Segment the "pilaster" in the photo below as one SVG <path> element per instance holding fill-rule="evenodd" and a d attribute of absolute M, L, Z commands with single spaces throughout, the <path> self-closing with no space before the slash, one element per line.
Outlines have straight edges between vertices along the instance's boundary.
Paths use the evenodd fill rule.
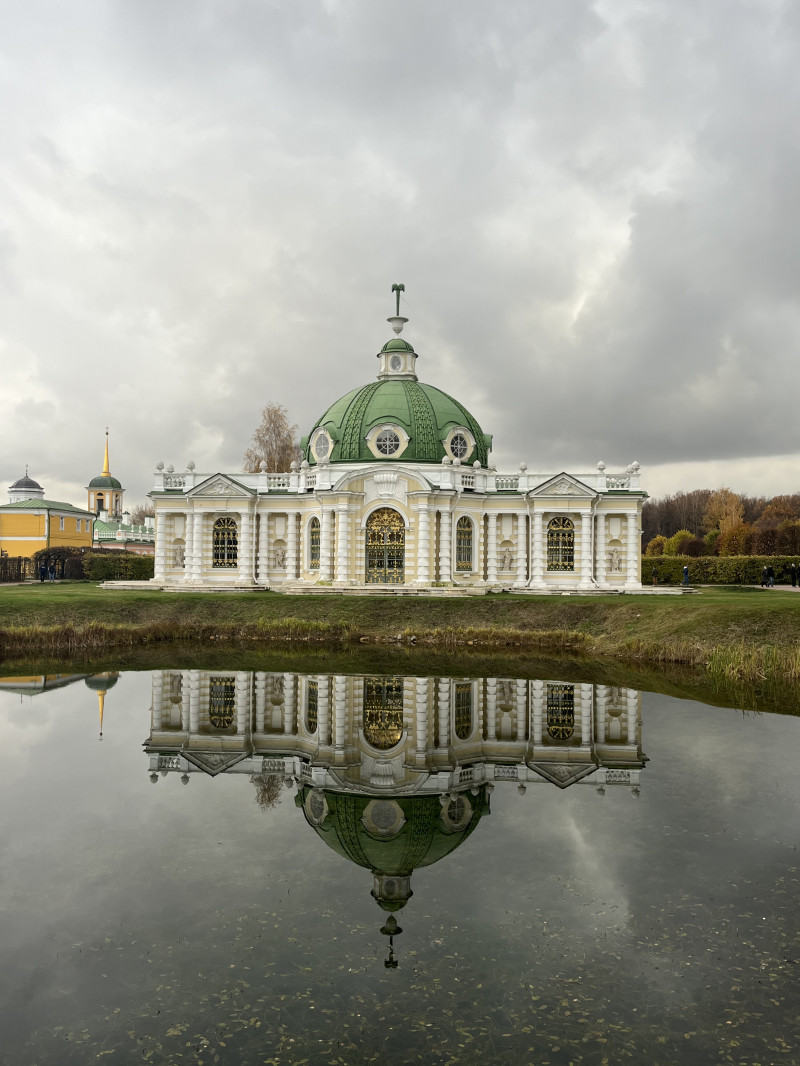
<path fill-rule="evenodd" d="M 489 512 L 486 517 L 487 521 L 487 558 L 486 579 L 489 585 L 497 585 L 497 513 Z"/>
<path fill-rule="evenodd" d="M 286 580 L 291 583 L 297 579 L 298 569 L 298 514 L 295 510 L 287 513 L 287 569 Z"/>
<path fill-rule="evenodd" d="M 417 577 L 416 584 L 420 586 L 426 586 L 430 584 L 429 558 L 430 554 L 430 539 L 429 516 L 427 504 L 423 504 L 416 508 L 418 533 L 417 568 Z"/>
<path fill-rule="evenodd" d="M 543 542 L 543 512 L 534 509 L 531 514 L 532 557 L 530 587 L 539 588 L 545 588 L 544 566 L 545 562 Z"/>
<path fill-rule="evenodd" d="M 258 540 L 257 563 L 257 571 L 258 583 L 262 585 L 269 585 L 269 513 L 265 511 L 260 514 L 258 518 Z"/>
<path fill-rule="evenodd" d="M 350 530 L 351 518 L 346 503 L 337 507 L 336 524 L 337 557 L 335 585 L 344 586 L 350 583 Z"/>
<path fill-rule="evenodd" d="M 527 512 L 516 512 L 516 576 L 515 587 L 525 587 L 527 579 L 528 545 Z"/>
<path fill-rule="evenodd" d="M 598 585 L 602 587 L 608 587 L 607 572 L 607 515 L 601 512 L 597 517 L 596 548 L 596 573 Z"/>
<path fill-rule="evenodd" d="M 630 512 L 627 516 L 627 540 L 626 577 L 625 588 L 641 588 L 641 565 L 640 556 L 641 544 L 639 528 L 639 517 L 637 512 Z"/>
<path fill-rule="evenodd" d="M 452 534 L 451 511 L 442 509 L 440 513 L 439 563 L 439 581 L 448 585 L 452 581 L 451 544 Z"/>
<path fill-rule="evenodd" d="M 581 531 L 580 576 L 579 588 L 588 589 L 593 587 L 592 577 L 593 565 L 591 545 L 592 515 L 591 509 L 585 508 L 580 511 Z"/>

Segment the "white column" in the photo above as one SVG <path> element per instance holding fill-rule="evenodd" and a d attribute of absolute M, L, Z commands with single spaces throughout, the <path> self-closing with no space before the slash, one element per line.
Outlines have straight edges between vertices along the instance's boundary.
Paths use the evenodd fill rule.
<path fill-rule="evenodd" d="M 318 738 L 320 746 L 330 746 L 331 740 L 330 687 L 330 675 L 318 675 Z"/>
<path fill-rule="evenodd" d="M 346 675 L 336 675 L 334 679 L 334 746 L 337 754 L 343 755 L 345 748 L 347 716 L 346 696 L 347 680 Z"/>
<path fill-rule="evenodd" d="M 185 670 L 181 672 L 181 691 L 182 695 L 181 708 L 181 729 L 188 733 L 190 726 L 190 711 L 189 707 L 190 697 L 190 689 L 191 675 L 190 671 Z"/>
<path fill-rule="evenodd" d="M 590 684 L 580 684 L 581 714 L 581 728 L 582 732 L 581 739 L 582 746 L 589 747 L 592 741 L 592 702 L 593 686 Z"/>
<path fill-rule="evenodd" d="M 429 515 L 427 504 L 423 504 L 416 510 L 417 518 L 418 539 L 417 550 L 417 584 L 421 586 L 427 586 L 430 582 L 429 562 L 430 552 L 430 540 Z"/>
<path fill-rule="evenodd" d="M 336 522 L 337 542 L 337 555 L 335 584 L 341 586 L 350 584 L 350 517 L 346 503 L 337 508 Z"/>
<path fill-rule="evenodd" d="M 191 567 L 193 548 L 194 519 L 193 512 L 188 510 L 184 515 L 184 572 L 183 579 L 184 583 L 189 583 L 191 579 Z"/>
<path fill-rule="evenodd" d="M 625 588 L 641 588 L 641 563 L 640 558 L 641 542 L 639 528 L 639 519 L 636 511 L 627 514 L 627 570 Z"/>
<path fill-rule="evenodd" d="M 199 732 L 200 710 L 200 699 L 199 695 L 200 677 L 200 672 L 192 669 L 189 673 L 189 730 L 190 736 L 196 736 Z"/>
<path fill-rule="evenodd" d="M 332 578 L 332 563 L 331 546 L 332 520 L 333 512 L 331 508 L 323 505 L 322 509 L 320 527 L 320 563 L 319 574 L 320 580 L 329 582 Z"/>
<path fill-rule="evenodd" d="M 265 732 L 266 689 L 266 673 L 258 670 L 255 674 L 255 725 L 256 733 L 260 735 Z"/>
<path fill-rule="evenodd" d="M 242 738 L 246 737 L 249 733 L 250 680 L 251 674 L 247 671 L 237 671 L 235 679 L 235 697 L 237 724 L 237 735 Z"/>
<path fill-rule="evenodd" d="M 204 537 L 204 531 L 206 516 L 206 512 L 202 510 L 194 511 L 193 534 L 192 540 L 193 546 L 192 554 L 191 579 L 192 583 L 202 583 L 202 572 Z"/>
<path fill-rule="evenodd" d="M 597 743 L 604 744 L 606 740 L 607 703 L 608 687 L 604 685 L 597 685 L 595 692 L 595 738 Z"/>
<path fill-rule="evenodd" d="M 581 537 L 580 574 L 579 587 L 588 589 L 593 587 L 592 578 L 591 528 L 591 509 L 580 510 L 581 530 Z"/>
<path fill-rule="evenodd" d="M 640 695 L 638 691 L 630 688 L 626 690 L 627 720 L 627 744 L 632 745 L 637 743 L 637 731 L 639 709 Z"/>
<path fill-rule="evenodd" d="M 284 673 L 284 735 L 294 735 L 295 731 L 295 697 L 296 675 L 292 673 Z"/>
<path fill-rule="evenodd" d="M 156 516 L 156 541 L 154 567 L 154 581 L 163 582 L 166 578 L 166 550 L 167 528 L 167 515 L 165 512 L 157 511 Z"/>
<path fill-rule="evenodd" d="M 253 584 L 253 519 L 249 509 L 241 511 L 240 516 L 237 560 L 239 573 L 237 584 Z"/>
<path fill-rule="evenodd" d="M 438 682 L 438 740 L 437 751 L 446 751 L 449 746 L 450 689 L 450 680 L 442 677 Z"/>
<path fill-rule="evenodd" d="M 517 528 L 516 539 L 517 545 L 516 568 L 516 587 L 525 587 L 527 579 L 528 540 L 527 525 L 527 516 L 526 512 L 517 512 L 516 518 Z"/>
<path fill-rule="evenodd" d="M 416 682 L 415 703 L 416 731 L 416 757 L 418 763 L 424 763 L 427 752 L 428 734 L 428 714 L 429 678 L 417 678 Z"/>
<path fill-rule="evenodd" d="M 287 569 L 286 580 L 291 583 L 297 579 L 298 569 L 298 516 L 297 512 L 290 511 L 287 515 Z"/>
<path fill-rule="evenodd" d="M 524 746 L 527 738 L 526 722 L 527 716 L 527 682 L 520 679 L 515 682 L 516 692 L 516 741 Z"/>
<path fill-rule="evenodd" d="M 493 585 L 497 583 L 497 513 L 490 513 L 486 516 L 487 520 L 487 580 L 488 584 Z"/>
<path fill-rule="evenodd" d="M 441 510 L 440 515 L 439 564 L 439 582 L 449 583 L 452 581 L 451 558 L 451 515 L 449 510 Z M 473 550 L 477 550 L 476 544 Z"/>
<path fill-rule="evenodd" d="M 530 586 L 538 588 L 545 587 L 545 559 L 543 543 L 543 515 L 541 511 L 534 510 L 531 514 L 532 558 Z"/>
<path fill-rule="evenodd" d="M 545 699 L 544 694 L 544 682 L 537 680 L 532 682 L 532 702 L 531 713 L 532 717 L 531 736 L 531 743 L 535 745 L 540 745 L 542 741 L 543 729 L 543 716 Z"/>
<path fill-rule="evenodd" d="M 269 512 L 261 512 L 259 516 L 258 527 L 257 575 L 258 583 L 262 585 L 269 585 Z"/>
<path fill-rule="evenodd" d="M 156 732 L 161 730 L 162 726 L 164 671 L 154 671 L 152 677 L 152 698 L 151 721 L 151 732 Z"/>
<path fill-rule="evenodd" d="M 596 575 L 598 584 L 602 587 L 607 587 L 607 573 L 606 569 L 607 565 L 607 515 L 604 513 L 599 513 L 597 517 L 596 548 Z"/>
<path fill-rule="evenodd" d="M 486 725 L 485 729 L 487 741 L 494 741 L 497 739 L 496 734 L 496 711 L 497 703 L 496 699 L 497 683 L 495 678 L 486 678 Z"/>

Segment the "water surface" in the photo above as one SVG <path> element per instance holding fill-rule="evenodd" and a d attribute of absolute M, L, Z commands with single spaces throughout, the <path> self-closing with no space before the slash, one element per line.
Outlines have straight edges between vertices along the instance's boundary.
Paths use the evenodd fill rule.
<path fill-rule="evenodd" d="M 798 777 L 795 769 L 800 723 L 797 718 L 710 707 L 631 689 L 543 679 L 368 676 L 348 673 L 162 671 L 42 679 L 0 679 L 0 717 L 6 766 L 0 786 L 2 834 L 0 1017 L 6 1062 L 32 1064 L 93 1062 L 424 1063 L 771 1063 L 798 1059 Z"/>

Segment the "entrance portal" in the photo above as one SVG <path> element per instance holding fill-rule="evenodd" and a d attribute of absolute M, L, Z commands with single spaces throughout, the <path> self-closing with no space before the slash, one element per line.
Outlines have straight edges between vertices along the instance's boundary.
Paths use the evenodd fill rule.
<path fill-rule="evenodd" d="M 366 583 L 389 583 L 400 584 L 404 583 L 405 537 L 405 526 L 401 515 L 395 510 L 388 508 L 381 508 L 372 513 L 367 523 L 366 536 Z"/>

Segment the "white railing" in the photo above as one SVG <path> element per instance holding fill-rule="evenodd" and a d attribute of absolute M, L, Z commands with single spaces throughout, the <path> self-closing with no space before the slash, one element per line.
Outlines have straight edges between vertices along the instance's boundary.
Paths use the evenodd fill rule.
<path fill-rule="evenodd" d="M 606 475 L 605 481 L 607 489 L 628 489 L 630 486 L 630 476 L 614 476 Z"/>
<path fill-rule="evenodd" d="M 510 476 L 498 475 L 495 481 L 497 491 L 517 491 L 519 487 L 519 476 Z"/>
<path fill-rule="evenodd" d="M 629 784 L 631 779 L 631 775 L 629 770 L 615 769 L 606 769 L 606 784 Z"/>
<path fill-rule="evenodd" d="M 275 490 L 288 489 L 290 485 L 290 474 L 276 474 L 274 475 L 269 475 L 267 479 L 267 486 L 269 490 Z"/>
<path fill-rule="evenodd" d="M 495 773 L 494 775 L 496 780 L 514 780 L 518 779 L 518 766 L 507 766 L 499 765 L 495 767 Z"/>
<path fill-rule="evenodd" d="M 262 761 L 262 773 L 275 774 L 283 774 L 285 770 L 284 760 L 280 758 L 264 758 Z"/>
<path fill-rule="evenodd" d="M 458 779 L 460 784 L 472 782 L 474 777 L 474 767 L 471 767 L 460 769 Z"/>
<path fill-rule="evenodd" d="M 160 755 L 158 758 L 158 770 L 177 770 L 181 768 L 181 764 L 180 757 L 176 755 Z"/>
<path fill-rule="evenodd" d="M 164 475 L 164 489 L 184 489 L 186 486 L 186 478 L 182 475 Z"/>
<path fill-rule="evenodd" d="M 475 474 L 462 474 L 461 477 L 462 488 L 467 489 L 474 489 L 475 483 Z"/>

